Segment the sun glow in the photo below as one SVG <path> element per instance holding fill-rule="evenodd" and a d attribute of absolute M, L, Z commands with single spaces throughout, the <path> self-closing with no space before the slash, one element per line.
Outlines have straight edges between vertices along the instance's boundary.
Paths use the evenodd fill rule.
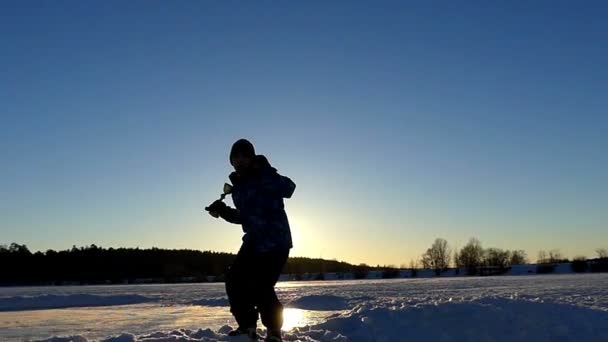
<path fill-rule="evenodd" d="M 284 321 L 283 326 L 283 330 L 287 331 L 292 329 L 296 327 L 303 326 L 307 324 L 306 315 L 305 311 L 300 309 L 290 308 L 285 308 L 283 312 L 283 319 Z"/>

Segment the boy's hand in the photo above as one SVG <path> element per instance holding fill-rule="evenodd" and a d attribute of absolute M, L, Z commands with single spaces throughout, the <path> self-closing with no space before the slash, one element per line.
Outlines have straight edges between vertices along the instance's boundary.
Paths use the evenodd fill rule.
<path fill-rule="evenodd" d="M 205 208 L 212 216 L 217 218 L 219 216 L 224 212 L 227 207 L 227 206 L 224 202 L 220 200 L 216 200 L 216 201 L 212 203 L 212 204 Z"/>

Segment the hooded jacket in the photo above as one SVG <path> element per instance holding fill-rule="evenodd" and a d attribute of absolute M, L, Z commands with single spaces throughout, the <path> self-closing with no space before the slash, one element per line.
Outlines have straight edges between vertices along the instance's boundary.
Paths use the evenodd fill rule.
<path fill-rule="evenodd" d="M 280 250 L 287 250 L 293 248 L 289 222 L 284 207 L 284 199 L 291 197 L 294 192 L 296 185 L 290 178 L 279 174 L 275 168 L 271 166 L 266 157 L 262 155 L 256 155 L 252 170 L 246 174 L 242 174 L 235 172 L 231 173 L 229 177 L 233 185 L 232 198 L 236 208 L 227 207 L 221 215 L 226 221 L 237 224 L 241 224 L 244 233 L 243 240 L 243 247 L 256 252 L 264 252 Z"/>

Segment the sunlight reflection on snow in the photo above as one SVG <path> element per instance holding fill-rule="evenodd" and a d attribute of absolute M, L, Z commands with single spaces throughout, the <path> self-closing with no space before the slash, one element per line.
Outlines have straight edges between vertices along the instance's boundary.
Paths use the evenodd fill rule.
<path fill-rule="evenodd" d="M 290 330 L 294 328 L 294 327 L 298 327 L 303 326 L 309 323 L 309 319 L 308 319 L 305 311 L 300 309 L 292 308 L 285 308 L 283 312 L 283 320 L 284 318 L 283 330 Z"/>

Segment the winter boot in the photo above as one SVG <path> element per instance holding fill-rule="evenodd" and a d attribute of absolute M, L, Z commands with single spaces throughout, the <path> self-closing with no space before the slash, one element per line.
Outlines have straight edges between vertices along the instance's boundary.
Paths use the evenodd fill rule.
<path fill-rule="evenodd" d="M 256 327 L 249 327 L 247 328 L 239 327 L 235 330 L 233 330 L 228 333 L 228 336 L 234 337 L 243 335 L 248 337 L 253 340 L 257 340 L 258 336 L 256 331 Z"/>
<path fill-rule="evenodd" d="M 267 335 L 265 339 L 265 342 L 279 342 L 283 341 L 282 339 L 281 330 L 268 330 L 267 333 Z"/>

